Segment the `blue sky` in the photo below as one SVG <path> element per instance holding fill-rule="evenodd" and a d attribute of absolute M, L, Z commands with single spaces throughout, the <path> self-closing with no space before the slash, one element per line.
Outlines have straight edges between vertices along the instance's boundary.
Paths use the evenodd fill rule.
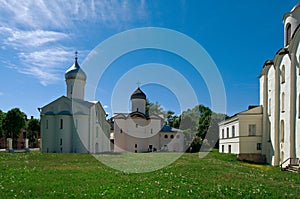
<path fill-rule="evenodd" d="M 154 27 L 166 28 L 177 31 L 193 39 L 203 47 L 214 61 L 220 73 L 224 83 L 226 94 L 226 111 L 228 115 L 247 109 L 248 105 L 254 105 L 259 103 L 259 84 L 257 77 L 260 73 L 263 63 L 268 59 L 273 59 L 274 55 L 283 45 L 283 29 L 282 18 L 284 14 L 292 9 L 298 2 L 277 0 L 273 1 L 238 1 L 234 0 L 222 1 L 204 1 L 200 0 L 180 1 L 171 0 L 159 1 L 99 1 L 95 0 L 87 1 L 35 1 L 9 1 L 1 0 L 0 5 L 0 66 L 0 109 L 6 111 L 17 106 L 29 116 L 39 117 L 37 108 L 45 105 L 60 96 L 65 95 L 65 89 L 64 72 L 74 63 L 74 52 L 78 50 L 79 64 L 83 63 L 86 58 L 97 45 L 114 35 L 133 28 Z M 121 77 L 136 66 L 149 63 L 158 63 L 171 67 L 184 76 L 192 86 L 200 103 L 211 107 L 211 101 L 207 86 L 200 75 L 196 73 L 192 66 L 182 58 L 169 52 L 155 49 L 145 49 L 131 52 L 120 57 L 109 66 L 101 78 L 97 87 L 95 98 L 101 102 L 107 112 L 112 113 L 112 95 L 114 87 Z M 161 103 L 166 110 L 173 110 L 178 114 L 182 111 L 178 98 L 169 88 L 156 84 L 143 84 L 143 77 L 137 77 L 135 82 L 140 81 L 143 89 L 151 101 Z M 125 112 L 129 107 L 122 109 L 115 108 L 113 112 Z M 164 76 L 179 86 L 179 83 L 170 76 Z M 128 93 L 132 92 L 133 85 Z"/>

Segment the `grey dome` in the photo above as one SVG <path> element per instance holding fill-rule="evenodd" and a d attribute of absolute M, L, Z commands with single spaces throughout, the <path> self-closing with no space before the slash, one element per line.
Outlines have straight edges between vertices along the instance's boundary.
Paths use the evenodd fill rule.
<path fill-rule="evenodd" d="M 146 96 L 144 92 L 139 88 L 137 88 L 133 93 L 131 96 L 131 99 L 145 99 L 146 101 Z"/>
<path fill-rule="evenodd" d="M 81 69 L 77 61 L 77 56 L 75 59 L 75 63 L 66 71 L 65 75 L 65 79 L 80 79 L 86 81 L 87 76 L 86 76 L 85 72 Z"/>

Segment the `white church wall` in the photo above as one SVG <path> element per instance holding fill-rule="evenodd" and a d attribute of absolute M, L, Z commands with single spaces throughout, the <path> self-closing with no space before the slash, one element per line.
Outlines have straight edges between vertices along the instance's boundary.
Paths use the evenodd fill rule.
<path fill-rule="evenodd" d="M 57 121 L 59 124 L 58 138 L 59 152 L 69 153 L 72 152 L 72 132 L 73 124 L 72 117 L 69 115 L 61 115 L 57 116 Z M 61 123 L 62 121 L 62 125 Z"/>
<path fill-rule="evenodd" d="M 260 96 L 260 100 L 259 104 L 262 105 L 264 104 L 264 97 L 267 97 L 265 96 L 264 95 L 264 84 L 266 83 L 265 80 L 264 76 L 260 77 L 259 79 L 260 93 L 259 98 Z"/>
<path fill-rule="evenodd" d="M 97 116 L 96 118 L 96 113 L 95 106 L 92 106 L 90 109 L 89 126 L 89 137 L 88 135 L 89 143 L 89 149 L 90 153 L 95 153 L 96 141 L 95 139 L 96 135 L 96 126 L 99 126 L 95 123 L 99 122 Z"/>
<path fill-rule="evenodd" d="M 287 36 L 286 38 L 287 30 L 287 25 L 290 24 L 291 26 L 291 35 L 293 35 L 293 34 L 297 28 L 299 24 L 300 20 L 300 9 L 298 8 L 297 8 L 290 13 L 286 15 L 287 17 L 285 18 L 284 25 L 284 36 L 285 34 L 284 40 L 285 44 L 287 44 L 287 40 L 286 42 Z"/>
<path fill-rule="evenodd" d="M 73 151 L 76 153 L 87 153 L 89 149 L 89 116 L 87 115 L 80 115 L 76 114 L 78 115 L 73 115 L 73 118 L 75 122 L 75 127 L 76 131 L 73 132 L 77 134 L 76 135 L 73 139 L 74 141 L 73 147 Z"/>
<path fill-rule="evenodd" d="M 281 62 L 279 66 L 280 68 L 280 88 L 279 92 L 280 100 L 279 107 L 280 105 L 280 117 L 279 122 L 280 126 L 279 131 L 279 136 L 280 158 L 280 162 L 282 162 L 290 156 L 290 140 L 289 142 L 291 129 L 290 128 L 290 109 L 294 109 L 296 107 L 291 107 L 290 101 L 291 99 L 291 95 L 290 91 L 291 85 L 291 67 L 295 67 L 291 65 L 291 61 L 290 63 L 289 55 L 288 54 L 283 57 Z M 283 65 L 285 69 L 285 74 L 284 76 L 283 73 Z M 283 83 L 282 79 L 285 75 L 285 80 Z"/>
<path fill-rule="evenodd" d="M 109 136 L 110 130 L 106 124 L 107 123 L 105 119 L 105 114 L 103 109 L 101 109 L 100 104 L 96 103 L 94 107 L 93 105 L 90 110 L 90 116 L 91 114 L 90 121 L 90 137 L 89 135 L 90 143 L 90 152 L 93 153 L 100 153 L 110 151 Z"/>
<path fill-rule="evenodd" d="M 41 133 L 42 141 L 41 139 L 42 145 L 42 151 L 45 152 L 53 152 L 54 148 L 53 148 L 55 136 L 55 134 L 53 134 L 53 132 L 52 128 L 55 127 L 54 121 L 55 123 L 54 116 L 52 115 L 47 115 L 43 117 L 41 117 Z"/>
<path fill-rule="evenodd" d="M 268 71 L 267 75 L 268 81 L 268 88 L 267 86 L 268 98 L 267 102 L 268 104 L 268 111 L 267 109 L 268 118 L 270 122 L 269 130 L 270 132 L 270 147 L 274 149 L 275 145 L 275 128 L 278 128 L 276 127 L 275 126 L 275 85 L 275 70 L 274 66 L 271 66 Z M 274 150 L 272 150 L 271 149 L 270 154 L 266 154 L 270 157 L 270 163 L 273 164 L 274 164 Z"/>
<path fill-rule="evenodd" d="M 300 85 L 300 64 L 300 42 L 298 36 L 296 41 L 298 44 L 296 52 L 296 70 L 297 73 L 296 78 L 296 108 L 295 106 L 296 112 L 296 130 L 295 139 L 296 153 L 296 157 L 300 158 Z"/>

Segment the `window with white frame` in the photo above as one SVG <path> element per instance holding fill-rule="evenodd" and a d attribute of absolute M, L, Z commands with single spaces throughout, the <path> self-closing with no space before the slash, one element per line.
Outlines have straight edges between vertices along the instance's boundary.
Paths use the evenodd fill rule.
<path fill-rule="evenodd" d="M 229 128 L 228 126 L 226 130 L 227 138 L 229 138 Z"/>
<path fill-rule="evenodd" d="M 261 143 L 257 143 L 257 150 L 262 150 L 262 144 Z"/>
<path fill-rule="evenodd" d="M 249 124 L 248 128 L 249 126 L 249 136 L 255 136 L 256 134 L 256 124 Z"/>

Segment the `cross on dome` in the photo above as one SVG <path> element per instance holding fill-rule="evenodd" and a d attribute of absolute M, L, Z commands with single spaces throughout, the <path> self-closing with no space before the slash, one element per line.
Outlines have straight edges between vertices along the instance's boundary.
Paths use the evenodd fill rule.
<path fill-rule="evenodd" d="M 77 62 L 78 56 L 78 51 L 76 49 L 75 54 L 75 59 Z"/>

